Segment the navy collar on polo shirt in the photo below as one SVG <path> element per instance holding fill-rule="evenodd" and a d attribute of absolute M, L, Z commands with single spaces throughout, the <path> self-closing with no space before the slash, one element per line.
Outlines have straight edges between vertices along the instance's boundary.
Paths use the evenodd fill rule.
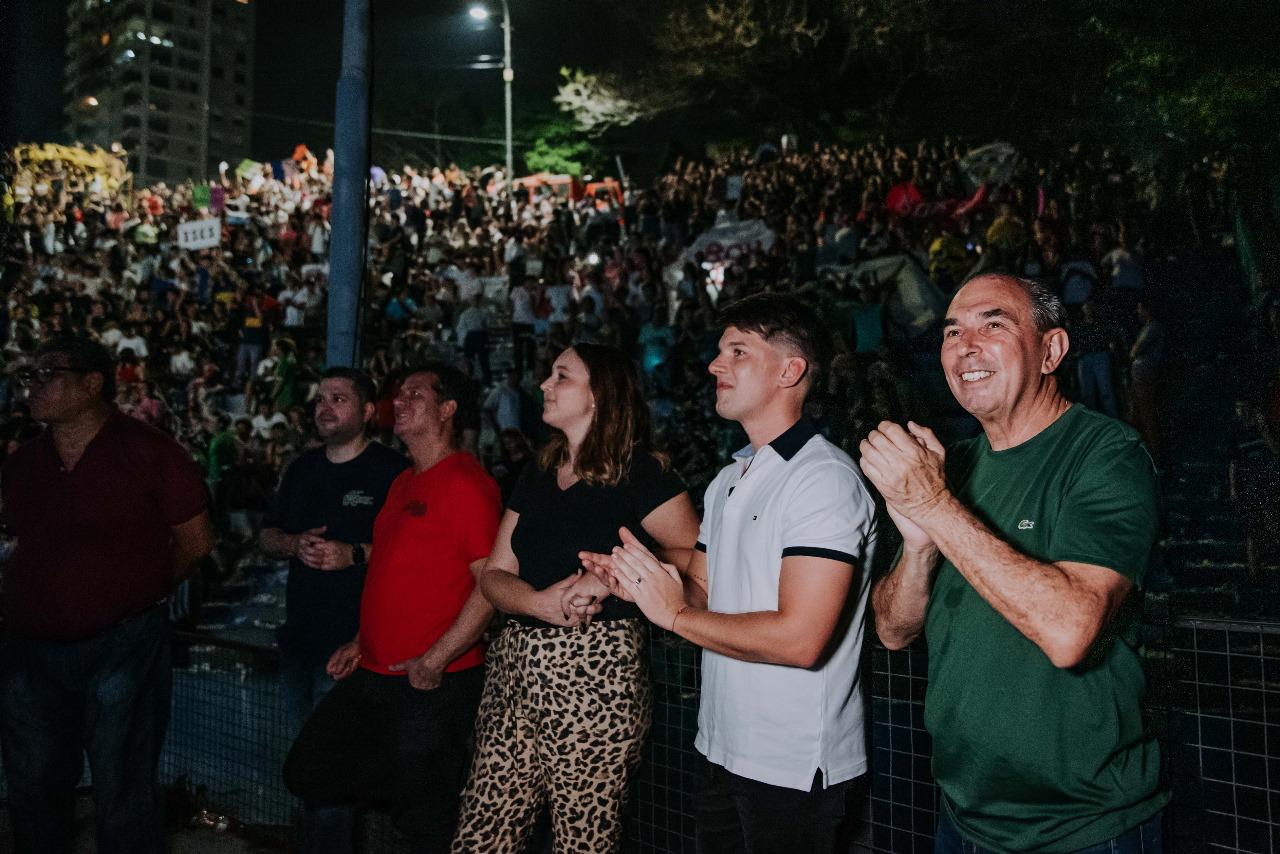
<path fill-rule="evenodd" d="M 814 424 L 807 418 L 802 416 L 796 423 L 769 443 L 776 453 L 786 461 L 790 461 L 818 432 Z"/>
<path fill-rule="evenodd" d="M 768 444 L 784 461 L 790 461 L 818 432 L 814 424 L 807 418 L 802 416 L 798 421 Z M 734 459 L 742 460 L 752 458 L 756 453 L 750 444 L 733 455 Z"/>

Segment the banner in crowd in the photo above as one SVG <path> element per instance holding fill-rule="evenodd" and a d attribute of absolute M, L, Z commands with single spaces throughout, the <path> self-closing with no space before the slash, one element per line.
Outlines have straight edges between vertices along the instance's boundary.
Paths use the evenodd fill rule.
<path fill-rule="evenodd" d="M 886 202 L 886 206 L 896 217 L 907 217 L 919 220 L 932 220 L 939 221 L 952 220 L 961 216 L 966 216 L 985 203 L 988 193 L 988 185 L 982 184 L 969 198 L 950 198 L 931 201 L 907 193 L 894 194 L 892 188 Z"/>
<path fill-rule="evenodd" d="M 685 259 L 692 260 L 701 252 L 706 262 L 716 263 L 730 260 L 751 251 L 769 252 L 775 241 L 775 234 L 760 218 L 743 221 L 724 220 L 704 232 L 685 250 Z"/>
<path fill-rule="evenodd" d="M 107 151 L 97 146 L 91 149 L 80 145 L 64 145 L 53 143 L 37 144 L 19 144 L 9 151 L 17 172 L 13 178 L 15 184 L 36 183 L 34 179 L 30 181 L 18 180 L 23 173 L 30 175 L 42 172 L 46 166 L 60 162 L 67 173 L 80 173 L 89 183 L 90 192 L 113 192 L 130 183 L 132 176 L 127 167 L 127 154 L 123 151 Z"/>
<path fill-rule="evenodd" d="M 1017 149 L 1008 143 L 994 142 L 969 151 L 960 162 L 961 170 L 968 180 L 971 188 L 976 189 L 985 184 L 996 185 L 1008 183 L 1017 171 L 1019 156 Z"/>
<path fill-rule="evenodd" d="M 235 170 L 236 176 L 244 180 L 260 175 L 263 164 L 248 158 L 244 158 L 237 166 Z"/>
<path fill-rule="evenodd" d="M 820 273 L 846 278 L 855 283 L 873 280 L 888 292 L 887 306 L 891 320 L 911 338 L 927 333 L 945 316 L 948 300 L 937 285 L 931 281 L 920 263 L 909 255 L 891 255 L 849 265 L 828 265 L 820 268 Z"/>
<path fill-rule="evenodd" d="M 209 184 L 203 183 L 194 186 L 192 194 L 192 204 L 195 209 L 209 208 L 211 203 L 211 193 Z"/>
<path fill-rule="evenodd" d="M 178 244 L 180 248 L 194 250 L 216 247 L 221 244 L 221 221 L 216 218 L 205 219 L 180 223 L 178 227 Z"/>

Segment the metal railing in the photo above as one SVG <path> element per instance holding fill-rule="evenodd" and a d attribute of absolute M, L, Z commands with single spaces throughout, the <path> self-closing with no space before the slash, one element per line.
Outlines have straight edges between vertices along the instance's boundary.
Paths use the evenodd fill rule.
<path fill-rule="evenodd" d="M 1183 618 L 1157 619 L 1150 614 L 1145 628 L 1148 718 L 1161 741 L 1173 796 L 1167 833 L 1170 852 L 1267 852 L 1280 850 L 1280 625 Z M 201 803 L 281 840 L 295 818 L 296 805 L 280 782 L 279 770 L 289 741 L 277 687 L 278 656 L 274 650 L 183 634 L 175 664 L 174 715 L 161 767 L 164 781 L 202 789 Z M 930 773 L 931 742 L 922 722 L 928 654 L 918 647 L 893 653 L 874 643 L 868 651 L 872 762 L 870 789 L 851 835 L 850 850 L 898 853 L 931 851 L 938 795 Z M 651 642 L 652 671 L 656 690 L 652 733 L 638 777 L 627 834 L 628 850 L 657 854 L 692 850 L 691 775 L 699 683 L 699 652 L 687 643 L 657 630 Z M 366 832 L 383 841 L 367 850 L 385 851 L 396 847 L 392 834 L 375 819 Z"/>
<path fill-rule="evenodd" d="M 1280 850 L 1280 624 L 1157 616 L 1149 611 L 1145 631 L 1148 718 L 1162 745 L 1167 777 L 1173 794 L 1166 831 L 1169 852 L 1247 852 L 1257 854 Z M 260 838 L 284 844 L 292 839 L 299 805 L 284 788 L 279 772 L 291 739 L 278 688 L 279 656 L 277 650 L 196 634 L 175 635 L 173 714 L 161 763 L 161 779 L 176 792 L 188 793 L 191 807 L 230 817 Z M 930 773 L 931 741 L 922 724 L 928 653 L 919 647 L 893 653 L 874 643 L 868 650 L 871 762 L 870 789 L 850 830 L 849 850 L 902 854 L 931 851 L 939 795 Z M 699 680 L 699 652 L 688 643 L 656 630 L 650 644 L 655 701 L 652 731 L 637 780 L 627 831 L 627 850 L 652 854 L 693 851 L 692 778 Z M 365 851 L 407 851 L 383 816 L 371 812 L 364 821 Z"/>

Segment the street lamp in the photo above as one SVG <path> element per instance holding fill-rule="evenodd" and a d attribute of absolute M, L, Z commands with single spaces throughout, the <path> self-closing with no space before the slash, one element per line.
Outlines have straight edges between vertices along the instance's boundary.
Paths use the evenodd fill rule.
<path fill-rule="evenodd" d="M 502 26 L 504 37 L 503 72 L 505 103 L 505 139 L 506 161 L 506 180 L 509 188 L 514 178 L 512 131 L 512 83 L 515 75 L 512 66 L 512 32 L 508 0 L 501 0 L 503 16 Z M 472 18 L 479 21 L 487 19 L 491 14 L 483 5 L 473 5 L 468 12 Z"/>

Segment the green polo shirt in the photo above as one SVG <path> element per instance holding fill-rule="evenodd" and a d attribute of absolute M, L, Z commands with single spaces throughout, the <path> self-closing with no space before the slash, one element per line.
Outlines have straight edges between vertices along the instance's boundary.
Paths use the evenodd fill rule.
<path fill-rule="evenodd" d="M 930 666 L 924 718 L 934 744 L 933 771 L 961 833 L 981 845 L 1001 852 L 1067 852 L 1099 843 L 1141 823 L 1168 802 L 1159 785 L 1159 750 L 1154 737 L 1144 726 L 1141 703 L 1145 682 L 1139 651 L 1141 597 L 1134 591 L 1080 666 L 1062 670 L 983 599 L 949 561 L 942 562 L 931 590 L 926 619 Z M 1108 567 L 1140 586 L 1158 524 L 1156 482 L 1151 460 L 1133 429 L 1076 404 L 1037 436 L 1013 448 L 993 452 L 985 435 L 959 444 L 947 456 L 948 481 L 956 496 L 990 529 L 1025 555 L 1048 562 L 1071 561 Z"/>

